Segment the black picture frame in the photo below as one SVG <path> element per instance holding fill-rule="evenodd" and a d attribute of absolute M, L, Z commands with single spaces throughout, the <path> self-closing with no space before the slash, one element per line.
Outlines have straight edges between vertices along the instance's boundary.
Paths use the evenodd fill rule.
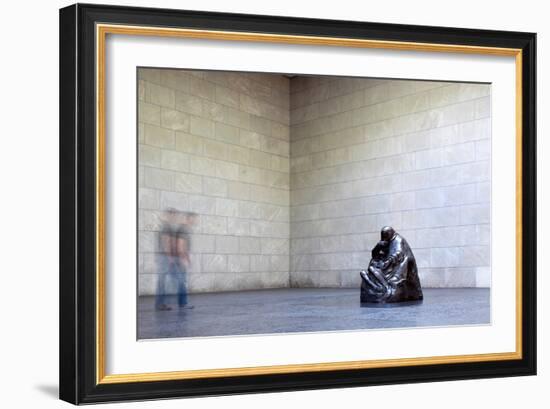
<path fill-rule="evenodd" d="M 60 316 L 60 399 L 76 404 L 102 402 L 314 389 L 528 375 L 536 375 L 536 52 L 536 34 L 532 33 L 417 26 L 223 13 L 78 4 L 60 9 Z M 97 23 L 262 33 L 339 38 L 364 39 L 398 42 L 512 48 L 522 51 L 522 169 L 522 232 L 521 359 L 310 372 L 136 382 L 98 383 L 96 272 L 97 265 L 96 116 L 96 27 Z"/>

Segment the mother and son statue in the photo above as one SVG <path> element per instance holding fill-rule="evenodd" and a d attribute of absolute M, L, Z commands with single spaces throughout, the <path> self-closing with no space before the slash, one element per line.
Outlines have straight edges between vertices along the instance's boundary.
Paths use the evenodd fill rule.
<path fill-rule="evenodd" d="M 362 281 L 360 299 L 362 305 L 377 305 L 381 306 L 387 303 L 412 302 L 419 302 L 424 298 L 421 287 L 415 258 L 409 245 L 405 239 L 391 227 L 387 226 L 381 229 L 381 239 L 372 250 L 372 257 L 367 269 L 360 272 Z"/>

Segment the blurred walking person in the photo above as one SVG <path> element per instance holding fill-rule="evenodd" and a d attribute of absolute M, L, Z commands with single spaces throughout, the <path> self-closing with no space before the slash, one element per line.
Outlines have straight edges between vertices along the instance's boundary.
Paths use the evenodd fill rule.
<path fill-rule="evenodd" d="M 155 306 L 157 310 L 169 310 L 173 309 L 166 302 L 167 296 L 169 292 L 167 288 L 167 282 L 171 282 L 175 283 L 178 304 L 180 308 L 194 308 L 187 305 L 187 271 L 190 265 L 190 229 L 187 222 L 188 215 L 173 208 L 169 208 L 164 211 L 161 229 L 159 233 L 159 251 L 157 260 L 159 271 Z"/>

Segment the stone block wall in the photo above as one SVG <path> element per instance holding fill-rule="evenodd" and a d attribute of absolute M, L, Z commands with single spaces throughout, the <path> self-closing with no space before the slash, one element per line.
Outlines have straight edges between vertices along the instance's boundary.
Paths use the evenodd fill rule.
<path fill-rule="evenodd" d="M 359 285 L 358 271 L 368 265 L 371 249 L 379 238 L 379 229 L 385 225 L 391 225 L 404 235 L 415 253 L 423 287 L 484 287 L 490 284 L 490 85 L 326 77 L 298 77 L 291 80 L 290 106 L 291 110 L 290 180 L 291 228 L 290 286 L 345 287 Z"/>
<path fill-rule="evenodd" d="M 382 226 L 392 225 L 407 238 L 417 258 L 423 287 L 486 287 L 490 285 L 490 85 L 329 77 L 298 76 L 290 79 L 281 75 L 139 68 L 138 73 L 138 198 L 139 294 L 155 294 L 158 272 L 156 257 L 162 210 L 170 207 L 198 213 L 199 221 L 192 236 L 192 267 L 188 277 L 189 292 L 223 291 L 286 287 L 350 287 L 359 285 L 358 271 L 366 267 Z"/>
<path fill-rule="evenodd" d="M 139 257 L 139 295 L 155 294 L 158 275 L 156 256 L 158 249 L 158 235 L 163 209 L 171 207 L 184 211 L 192 211 L 200 215 L 191 240 L 192 266 L 187 279 L 190 292 L 238 290 L 289 286 L 289 79 L 279 75 L 139 68 L 138 73 L 138 114 L 139 212 L 138 235 Z"/>

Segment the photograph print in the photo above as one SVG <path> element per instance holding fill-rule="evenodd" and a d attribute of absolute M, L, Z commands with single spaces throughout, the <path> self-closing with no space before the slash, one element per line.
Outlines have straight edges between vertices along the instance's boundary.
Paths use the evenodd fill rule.
<path fill-rule="evenodd" d="M 273 73 L 235 72 L 141 67 L 137 68 L 138 162 L 138 256 L 137 340 L 172 338 L 304 333 L 314 332 L 491 325 L 491 84 Z"/>

